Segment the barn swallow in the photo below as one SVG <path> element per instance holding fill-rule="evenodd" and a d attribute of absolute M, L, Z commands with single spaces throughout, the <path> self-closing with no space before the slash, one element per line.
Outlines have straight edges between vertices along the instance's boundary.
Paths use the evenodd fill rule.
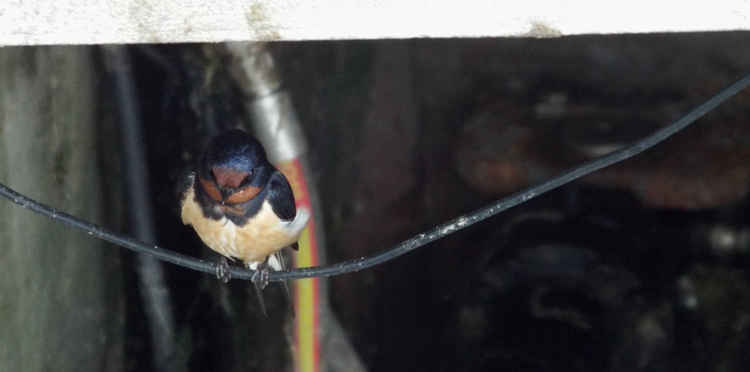
<path fill-rule="evenodd" d="M 231 130 L 212 138 L 200 159 L 196 170 L 187 176 L 180 204 L 182 223 L 192 226 L 204 243 L 212 250 L 231 260 L 239 259 L 249 268 L 257 271 L 252 280 L 258 296 L 262 313 L 267 314 L 261 291 L 268 283 L 268 267 L 279 272 L 287 268 L 281 249 L 288 247 L 296 248 L 298 239 L 310 216 L 310 212 L 305 208 L 297 209 L 291 187 L 284 175 L 268 162 L 263 146 L 255 138 L 240 130 Z M 228 261 L 223 257 L 217 273 L 228 275 Z M 284 284 L 287 295 L 289 288 Z"/>

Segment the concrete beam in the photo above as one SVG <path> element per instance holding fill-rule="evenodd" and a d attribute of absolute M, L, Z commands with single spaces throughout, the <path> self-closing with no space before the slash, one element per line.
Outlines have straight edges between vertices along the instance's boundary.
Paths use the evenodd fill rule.
<path fill-rule="evenodd" d="M 433 0 L 234 0 L 215 1 L 195 0 L 40 0 L 36 1 L 6 0 L 0 4 L 0 45 L 208 42 L 274 40 L 356 39 L 472 37 L 508 37 L 519 36 L 548 37 L 565 35 L 750 30 L 750 2 L 743 0 L 724 0 L 705 2 L 635 0 L 614 2 L 595 0 L 566 1 L 534 0 L 507 2 L 492 0 L 471 0 L 455 1 Z"/>

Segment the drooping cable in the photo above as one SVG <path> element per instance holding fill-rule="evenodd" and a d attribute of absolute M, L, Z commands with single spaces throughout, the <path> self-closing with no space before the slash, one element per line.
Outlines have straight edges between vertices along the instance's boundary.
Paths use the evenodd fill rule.
<path fill-rule="evenodd" d="M 460 216 L 402 242 L 392 248 L 373 256 L 360 258 L 329 265 L 297 269 L 285 272 L 270 272 L 269 281 L 293 280 L 314 277 L 327 277 L 360 271 L 389 261 L 484 220 L 605 167 L 621 162 L 651 148 L 687 127 L 712 110 L 750 85 L 750 73 L 743 78 L 723 90 L 676 121 L 629 146 L 573 168 L 545 182 L 525 189 L 470 213 Z M 218 271 L 216 263 L 198 259 L 136 240 L 113 232 L 32 200 L 0 183 L 0 195 L 23 207 L 62 223 L 85 231 L 92 236 L 132 250 L 139 253 L 147 253 L 167 262 L 195 270 L 213 274 Z M 232 266 L 230 275 L 234 278 L 248 280 L 253 276 L 254 271 Z"/>

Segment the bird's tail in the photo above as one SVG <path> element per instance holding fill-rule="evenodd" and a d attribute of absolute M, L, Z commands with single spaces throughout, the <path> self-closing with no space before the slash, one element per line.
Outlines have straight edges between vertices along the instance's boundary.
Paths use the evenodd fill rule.
<path fill-rule="evenodd" d="M 288 225 L 288 229 L 296 233 L 300 232 L 304 229 L 308 222 L 311 216 L 310 210 L 306 207 L 300 207 L 297 209 L 297 213 L 293 221 Z"/>
<path fill-rule="evenodd" d="M 283 250 L 271 254 L 263 263 L 248 266 L 256 271 L 256 273 L 252 280 L 259 303 L 260 309 L 264 316 L 268 316 L 263 294 L 263 290 L 268 284 L 268 276 L 269 270 L 280 271 L 285 271 L 289 269 L 287 259 Z M 281 284 L 283 289 L 293 318 L 295 316 L 292 296 L 287 281 L 282 281 Z"/>

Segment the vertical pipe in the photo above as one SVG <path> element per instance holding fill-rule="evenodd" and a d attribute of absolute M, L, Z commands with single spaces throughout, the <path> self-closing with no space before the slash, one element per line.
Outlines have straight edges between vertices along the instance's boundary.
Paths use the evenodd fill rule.
<path fill-rule="evenodd" d="M 154 216 L 150 195 L 149 178 L 141 130 L 140 114 L 129 56 L 122 46 L 106 46 L 104 50 L 105 60 L 113 75 L 115 96 L 119 108 L 124 170 L 125 190 L 128 201 L 128 220 L 133 234 L 142 241 L 151 242 L 156 241 L 156 233 L 154 229 Z M 149 326 L 155 371 L 171 371 L 180 369 L 173 363 L 175 351 L 173 316 L 168 288 L 165 283 L 162 265 L 152 255 L 137 255 L 137 275 L 139 279 L 141 297 Z"/>
<path fill-rule="evenodd" d="M 295 194 L 297 205 L 309 207 L 313 215 L 299 242 L 300 249 L 296 256 L 295 267 L 313 266 L 325 263 L 325 252 L 321 210 L 314 184 L 310 182 L 310 172 L 305 154 L 307 145 L 289 94 L 282 89 L 282 81 L 278 73 L 272 56 L 262 43 L 227 43 L 226 48 L 233 57 L 231 69 L 233 75 L 243 89 L 248 99 L 247 104 L 256 135 L 266 148 L 270 159 L 288 178 Z M 295 281 L 294 290 L 296 313 L 294 330 L 295 370 L 299 372 L 313 372 L 335 370 L 357 372 L 365 369 L 330 309 L 327 293 L 327 282 L 319 277 Z"/>

